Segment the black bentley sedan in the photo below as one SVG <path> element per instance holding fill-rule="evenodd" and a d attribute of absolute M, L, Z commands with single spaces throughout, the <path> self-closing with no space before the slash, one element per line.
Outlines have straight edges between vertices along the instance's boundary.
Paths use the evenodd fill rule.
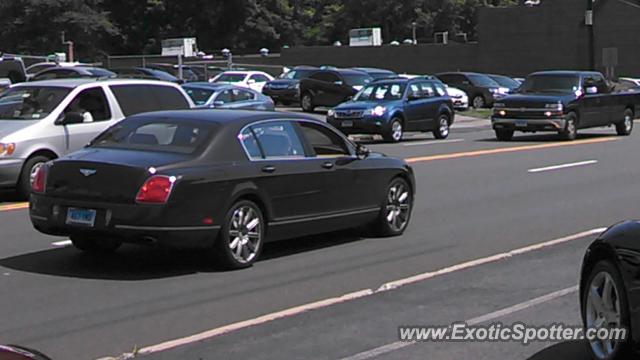
<path fill-rule="evenodd" d="M 46 234 L 70 237 L 76 248 L 87 252 L 102 253 L 116 250 L 123 243 L 171 243 L 184 247 L 209 247 L 222 264 L 231 268 L 248 267 L 257 259 L 265 242 L 366 225 L 380 236 L 402 235 L 409 223 L 415 186 L 412 169 L 404 161 L 369 152 L 366 148 L 354 144 L 328 124 L 299 115 L 282 113 L 216 110 L 192 110 L 148 113 L 130 117 L 108 129 L 80 151 L 46 164 L 35 176 L 30 202 L 30 217 L 36 229 Z"/>
<path fill-rule="evenodd" d="M 584 324 L 586 328 L 626 329 L 629 336 L 623 341 L 593 341 L 589 343 L 589 349 L 596 360 L 636 359 L 640 354 L 640 279 L 638 275 L 640 271 L 640 221 L 626 221 L 613 226 L 598 237 L 589 247 L 583 261 L 580 284 L 580 293 L 582 316 Z"/>

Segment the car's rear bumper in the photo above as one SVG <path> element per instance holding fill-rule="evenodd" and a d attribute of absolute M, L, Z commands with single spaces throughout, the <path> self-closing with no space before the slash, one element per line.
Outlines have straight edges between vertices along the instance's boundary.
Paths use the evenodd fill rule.
<path fill-rule="evenodd" d="M 5 160 L 0 160 L 0 188 L 11 188 L 15 187 L 19 179 L 20 174 L 25 160 L 19 159 L 7 159 Z"/>
<path fill-rule="evenodd" d="M 221 226 L 215 225 L 172 224 L 167 219 L 165 206 L 147 206 L 135 204 L 116 204 L 73 201 L 32 194 L 30 198 L 30 218 L 33 225 L 37 230 L 48 235 L 61 236 L 71 236 L 78 235 L 115 238 L 124 242 L 149 244 L 158 243 L 190 248 L 210 246 L 217 237 Z M 71 225 L 67 223 L 68 208 L 92 209 L 97 211 L 94 226 Z"/>
<path fill-rule="evenodd" d="M 558 117 L 542 119 L 521 119 L 492 117 L 492 123 L 493 129 L 505 129 L 526 132 L 549 131 L 553 131 L 558 132 L 564 130 L 566 127 L 566 119 L 563 117 Z"/>

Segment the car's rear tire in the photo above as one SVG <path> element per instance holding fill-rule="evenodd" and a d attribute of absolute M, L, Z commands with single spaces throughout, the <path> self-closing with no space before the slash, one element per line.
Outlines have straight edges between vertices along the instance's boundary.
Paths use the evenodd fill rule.
<path fill-rule="evenodd" d="M 224 223 L 214 245 L 214 255 L 219 264 L 226 269 L 236 269 L 251 267 L 261 253 L 264 242 L 265 228 L 264 216 L 260 208 L 254 202 L 246 200 L 240 200 L 233 205 L 228 211 L 225 217 Z"/>
<path fill-rule="evenodd" d="M 571 141 L 576 139 L 577 135 L 578 118 L 576 114 L 572 112 L 567 115 L 565 128 L 560 133 L 561 137 L 565 140 Z"/>
<path fill-rule="evenodd" d="M 495 132 L 497 140 L 502 141 L 509 141 L 513 138 L 514 132 L 514 130 L 508 129 L 495 129 Z"/>
<path fill-rule="evenodd" d="M 486 106 L 486 101 L 483 95 L 477 95 L 473 98 L 472 102 L 472 106 L 476 109 L 479 109 L 487 107 Z"/>
<path fill-rule="evenodd" d="M 39 155 L 38 156 L 34 156 L 28 159 L 23 166 L 21 174 L 18 183 L 17 189 L 19 194 L 26 198 L 30 195 L 32 183 L 35 178 L 35 175 L 38 169 L 47 162 L 51 160 L 51 159 L 45 156 Z"/>
<path fill-rule="evenodd" d="M 445 139 L 449 136 L 450 132 L 450 123 L 449 116 L 446 114 L 441 114 L 438 119 L 438 122 L 437 127 L 433 132 L 435 138 L 438 139 Z"/>
<path fill-rule="evenodd" d="M 634 123 L 634 112 L 630 109 L 626 109 L 624 113 L 624 118 L 622 122 L 615 124 L 617 135 L 622 136 L 628 136 L 632 134 Z"/>
<path fill-rule="evenodd" d="M 391 236 L 398 236 L 404 233 L 408 225 L 410 220 L 413 202 L 413 193 L 410 185 L 404 178 L 398 177 L 389 182 L 380 213 L 374 224 L 374 235 L 386 237 Z"/>
<path fill-rule="evenodd" d="M 396 117 L 391 120 L 391 123 L 387 131 L 382 135 L 384 140 L 387 142 L 391 142 L 396 143 L 401 141 L 403 137 L 404 133 L 403 121 L 399 118 Z"/>
<path fill-rule="evenodd" d="M 85 236 L 72 236 L 70 238 L 74 247 L 84 252 L 92 254 L 107 254 L 115 252 L 122 244 L 122 242 L 118 240 L 113 239 L 97 238 Z"/>
<path fill-rule="evenodd" d="M 312 112 L 316 109 L 313 103 L 313 96 L 309 93 L 304 93 L 302 96 L 300 101 L 302 110 L 306 112 Z"/>
<path fill-rule="evenodd" d="M 587 280 L 581 294 L 582 314 L 583 323 L 586 328 L 594 327 L 621 328 L 627 329 L 627 339 L 622 341 L 611 341 L 609 347 L 608 342 L 596 341 L 588 341 L 586 346 L 594 359 L 603 360 L 625 359 L 630 358 L 631 345 L 630 326 L 629 305 L 623 279 L 619 271 L 613 263 L 607 260 L 597 262 L 587 275 Z"/>

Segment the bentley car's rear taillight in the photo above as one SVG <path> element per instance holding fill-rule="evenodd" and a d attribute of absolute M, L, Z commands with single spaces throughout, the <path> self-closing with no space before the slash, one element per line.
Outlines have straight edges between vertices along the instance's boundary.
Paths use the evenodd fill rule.
<path fill-rule="evenodd" d="M 40 193 L 40 194 L 45 192 L 48 167 L 45 165 L 43 165 L 38 168 L 34 179 L 32 183 L 32 192 L 36 193 Z"/>
<path fill-rule="evenodd" d="M 155 204 L 161 204 L 166 203 L 171 193 L 174 184 L 176 180 L 174 176 L 155 175 L 146 180 L 140 189 L 136 197 L 136 202 L 140 203 Z"/>

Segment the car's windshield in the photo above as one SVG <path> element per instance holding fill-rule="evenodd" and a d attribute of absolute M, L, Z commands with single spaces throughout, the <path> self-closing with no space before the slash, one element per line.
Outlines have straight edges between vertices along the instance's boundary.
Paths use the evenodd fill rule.
<path fill-rule="evenodd" d="M 69 93 L 70 89 L 55 87 L 14 87 L 0 94 L 0 119 L 7 120 L 34 120 L 41 119 L 49 115 Z"/>
<path fill-rule="evenodd" d="M 475 86 L 484 87 L 500 87 L 500 85 L 495 81 L 489 77 L 485 75 L 479 74 L 469 74 L 468 77 Z"/>
<path fill-rule="evenodd" d="M 246 77 L 246 75 L 245 74 L 229 73 L 224 73 L 226 74 L 222 74 L 214 81 L 219 82 L 234 83 L 243 82 Z"/>
<path fill-rule="evenodd" d="M 528 77 L 523 84 L 520 91 L 524 93 L 538 93 L 542 92 L 561 93 L 574 93 L 580 89 L 580 78 L 576 75 L 553 75 L 548 74 L 544 75 L 533 75 Z"/>
<path fill-rule="evenodd" d="M 401 99 L 405 88 L 405 84 L 401 83 L 386 83 L 382 84 L 376 84 L 367 86 L 363 89 L 354 97 L 354 101 L 374 101 L 397 100 Z"/>
<path fill-rule="evenodd" d="M 205 105 L 214 93 L 214 91 L 209 89 L 205 89 L 197 87 L 187 86 L 182 87 L 196 105 Z"/>
<path fill-rule="evenodd" d="M 373 80 L 372 77 L 366 74 L 347 74 L 343 75 L 347 84 L 347 85 L 354 86 L 363 86 L 369 83 Z"/>
<path fill-rule="evenodd" d="M 189 154 L 193 153 L 208 140 L 213 131 L 213 125 L 203 122 L 196 122 L 184 120 L 152 120 L 140 121 L 140 119 L 127 119 L 105 131 L 90 143 L 88 147 L 122 149 Z"/>
<path fill-rule="evenodd" d="M 513 79 L 506 76 L 492 75 L 489 77 L 500 85 L 500 86 L 505 87 L 510 89 L 514 89 L 518 88 L 521 84 L 517 81 Z"/>
<path fill-rule="evenodd" d="M 293 79 L 298 80 L 306 78 L 315 70 L 291 70 L 281 75 L 280 78 L 285 79 Z"/>

